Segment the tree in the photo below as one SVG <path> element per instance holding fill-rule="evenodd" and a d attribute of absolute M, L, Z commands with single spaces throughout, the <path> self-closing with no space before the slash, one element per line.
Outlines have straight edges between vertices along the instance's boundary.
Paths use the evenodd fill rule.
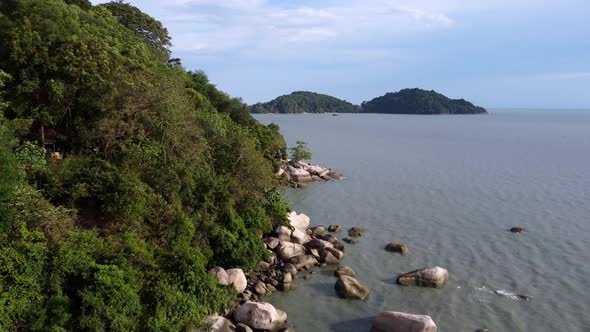
<path fill-rule="evenodd" d="M 140 9 L 122 1 L 123 0 L 120 0 L 101 5 L 112 13 L 116 17 L 118 22 L 133 32 L 147 43 L 158 55 L 161 61 L 167 62 L 170 55 L 169 47 L 171 46 L 171 39 L 166 28 L 159 21 L 144 13 Z"/>
<path fill-rule="evenodd" d="M 301 160 L 309 160 L 313 157 L 305 142 L 303 141 L 297 141 L 295 147 L 290 148 L 291 156 L 291 161 L 295 163 L 300 161 Z"/>

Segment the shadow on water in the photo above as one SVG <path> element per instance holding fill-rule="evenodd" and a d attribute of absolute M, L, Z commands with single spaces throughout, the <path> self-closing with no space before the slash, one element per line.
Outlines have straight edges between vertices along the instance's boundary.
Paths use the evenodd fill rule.
<path fill-rule="evenodd" d="M 369 331 L 372 325 L 374 317 L 366 317 L 368 318 L 363 318 L 348 320 L 341 321 L 330 325 L 331 331 L 338 332 L 362 331 Z"/>
<path fill-rule="evenodd" d="M 331 284 L 321 282 L 323 283 L 311 283 L 307 286 L 314 290 L 314 295 L 316 296 L 337 297 L 337 295 L 334 288 Z"/>

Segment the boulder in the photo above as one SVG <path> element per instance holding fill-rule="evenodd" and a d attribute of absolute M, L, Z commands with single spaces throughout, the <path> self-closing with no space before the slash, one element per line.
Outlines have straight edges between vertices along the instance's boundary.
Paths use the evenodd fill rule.
<path fill-rule="evenodd" d="M 326 230 L 324 226 L 320 225 L 311 228 L 312 234 L 312 235 L 317 237 L 318 236 L 324 235 L 326 232 Z"/>
<path fill-rule="evenodd" d="M 303 255 L 307 252 L 304 246 L 300 244 L 293 243 L 291 242 L 281 241 L 280 245 L 278 246 L 277 253 L 281 259 L 285 261 L 293 257 Z"/>
<path fill-rule="evenodd" d="M 309 242 L 313 239 L 306 232 L 306 231 L 301 229 L 295 228 L 296 229 L 292 232 L 291 239 L 292 242 L 300 244 L 304 244 Z"/>
<path fill-rule="evenodd" d="M 336 269 L 334 274 L 335 274 L 336 277 L 345 276 L 355 277 L 356 275 L 355 271 L 351 268 L 348 266 L 341 266 Z"/>
<path fill-rule="evenodd" d="M 290 241 L 291 239 L 292 230 L 285 226 L 279 226 L 275 228 L 275 233 L 277 238 L 281 241 Z"/>
<path fill-rule="evenodd" d="M 515 233 L 521 233 L 526 232 L 526 229 L 522 227 L 512 227 L 511 229 L 510 227 L 510 232 Z"/>
<path fill-rule="evenodd" d="M 418 286 L 425 287 L 442 288 L 446 283 L 448 281 L 449 275 L 447 270 L 438 266 L 433 268 L 429 268 L 416 270 L 402 275 L 398 277 L 397 282 L 402 285 L 407 286 Z"/>
<path fill-rule="evenodd" d="M 214 267 L 208 272 L 216 276 L 220 285 L 228 285 L 230 284 L 229 277 L 226 271 L 221 267 Z"/>
<path fill-rule="evenodd" d="M 437 327 L 429 315 L 417 315 L 399 312 L 387 311 L 378 315 L 375 319 L 370 332 L 437 332 Z"/>
<path fill-rule="evenodd" d="M 290 165 L 286 167 L 286 171 L 289 175 L 292 181 L 299 182 L 309 182 L 313 181 L 313 180 L 310 173 L 309 172 L 305 170 L 300 168 L 296 168 Z"/>
<path fill-rule="evenodd" d="M 327 241 L 333 244 L 339 243 L 338 239 L 333 235 L 331 234 L 326 234 L 322 236 L 321 235 L 320 239 Z"/>
<path fill-rule="evenodd" d="M 298 214 L 294 211 L 291 211 L 288 216 L 289 224 L 295 228 L 298 229 L 305 230 L 309 227 L 311 219 L 306 215 L 304 214 Z"/>
<path fill-rule="evenodd" d="M 293 280 L 292 274 L 290 273 L 284 273 L 283 277 L 282 278 L 282 283 L 287 284 L 292 282 Z"/>
<path fill-rule="evenodd" d="M 294 264 L 288 263 L 283 267 L 284 274 L 285 273 L 289 273 L 294 277 L 297 273 L 297 268 Z"/>
<path fill-rule="evenodd" d="M 361 283 L 353 277 L 344 275 L 339 277 L 335 285 L 336 292 L 341 298 L 350 299 L 359 299 L 363 300 L 368 296 L 369 290 L 367 286 Z"/>
<path fill-rule="evenodd" d="M 390 252 L 399 253 L 403 255 L 404 255 L 408 252 L 408 248 L 407 245 L 400 243 L 390 243 L 386 245 L 385 250 Z"/>
<path fill-rule="evenodd" d="M 333 248 L 333 244 L 330 242 L 324 240 L 318 239 L 314 239 L 307 243 L 307 247 L 311 249 L 318 249 Z"/>
<path fill-rule="evenodd" d="M 275 307 L 268 303 L 247 301 L 236 309 L 234 316 L 235 321 L 246 325 L 254 329 L 271 330 L 277 327 L 285 322 L 287 318 L 287 314 L 281 310 L 277 310 Z"/>
<path fill-rule="evenodd" d="M 342 231 L 342 227 L 339 225 L 335 224 L 328 226 L 328 230 L 329 232 L 333 232 L 337 233 Z"/>
<path fill-rule="evenodd" d="M 290 259 L 289 262 L 295 266 L 297 270 L 301 270 L 301 269 L 305 268 L 309 269 L 317 264 L 317 260 L 311 255 L 300 255 L 302 256 L 297 256 Z"/>
<path fill-rule="evenodd" d="M 260 281 L 258 281 L 254 286 L 253 291 L 261 297 L 263 297 L 267 292 L 267 288 L 266 288 L 264 283 Z"/>
<path fill-rule="evenodd" d="M 229 320 L 221 316 L 213 315 L 215 316 L 210 316 L 206 318 L 205 326 L 207 326 L 206 329 L 200 329 L 196 331 L 211 332 L 230 332 L 235 331 L 235 327 L 233 323 Z"/>
<path fill-rule="evenodd" d="M 339 180 L 343 178 L 344 177 L 343 174 L 338 172 L 331 171 L 327 173 L 327 175 L 328 177 L 335 180 Z"/>
<path fill-rule="evenodd" d="M 247 286 L 247 280 L 245 275 L 242 269 L 236 269 L 238 268 L 234 269 L 230 269 L 226 270 L 226 272 L 228 276 L 229 285 L 233 285 L 233 286 L 236 290 L 239 293 L 243 293 L 245 290 Z"/>
<path fill-rule="evenodd" d="M 345 254 L 341 251 L 337 249 L 333 248 L 326 248 L 320 252 L 320 262 L 332 265 L 333 264 L 337 264 L 344 255 Z"/>
<path fill-rule="evenodd" d="M 278 238 L 272 237 L 267 237 L 269 238 L 265 238 L 264 241 L 268 249 L 273 250 L 280 244 L 280 240 Z"/>
<path fill-rule="evenodd" d="M 235 331 L 238 332 L 253 332 L 253 330 L 248 326 L 242 323 L 240 323 L 236 325 L 236 327 Z"/>
<path fill-rule="evenodd" d="M 348 232 L 349 236 L 354 237 L 359 237 L 363 235 L 366 231 L 366 229 L 365 228 L 357 227 L 351 227 Z"/>

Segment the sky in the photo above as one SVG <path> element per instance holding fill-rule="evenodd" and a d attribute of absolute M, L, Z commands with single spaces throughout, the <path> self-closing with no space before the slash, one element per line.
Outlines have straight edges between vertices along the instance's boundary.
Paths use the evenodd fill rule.
<path fill-rule="evenodd" d="M 440 92 L 452 98 L 464 98 L 478 105 L 491 108 L 577 108 L 590 109 L 590 1 L 582 0 L 300 0 L 127 0 L 132 4 L 163 23 L 171 34 L 173 56 L 181 58 L 184 67 L 190 70 L 203 69 L 217 87 L 233 96 L 242 97 L 246 103 L 264 102 L 293 91 L 312 91 L 331 95 L 357 104 L 399 89 L 417 87 Z M 106 1 L 92 0 L 96 4 Z"/>

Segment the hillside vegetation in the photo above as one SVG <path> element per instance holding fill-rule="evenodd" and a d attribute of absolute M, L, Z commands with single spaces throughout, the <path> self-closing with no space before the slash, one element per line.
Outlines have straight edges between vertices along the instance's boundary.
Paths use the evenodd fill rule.
<path fill-rule="evenodd" d="M 471 114 L 488 113 L 484 108 L 475 106 L 471 103 L 463 99 L 451 99 L 434 91 L 429 91 L 415 88 L 413 89 L 403 89 L 395 93 L 388 93 L 383 96 L 375 98 L 370 101 L 361 103 L 362 113 L 379 113 L 402 114 Z"/>
<path fill-rule="evenodd" d="M 184 70 L 179 59 L 170 59 L 170 37 L 161 23 L 122 1 L 93 7 L 87 0 L 1 0 L 0 13 L 0 331 L 183 331 L 199 325 L 204 316 L 234 305 L 234 289 L 221 286 L 206 270 L 213 265 L 251 269 L 267 252 L 259 235 L 284 222 L 288 208 L 276 190 L 277 182 L 272 170 L 286 155 L 286 146 L 275 125 L 263 126 L 250 116 L 247 104 L 218 90 L 203 72 Z"/>
<path fill-rule="evenodd" d="M 290 94 L 281 96 L 271 101 L 264 103 L 258 103 L 250 107 L 252 113 L 349 113 L 358 112 L 360 108 L 346 101 L 327 95 L 310 92 L 298 91 Z"/>

